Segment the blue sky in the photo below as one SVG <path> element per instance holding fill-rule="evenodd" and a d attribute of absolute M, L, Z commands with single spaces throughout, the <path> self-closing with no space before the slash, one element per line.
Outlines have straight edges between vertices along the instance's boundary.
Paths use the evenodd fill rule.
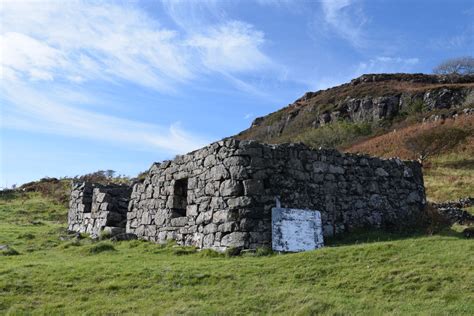
<path fill-rule="evenodd" d="M 238 1 L 7 1 L 0 6 L 1 41 L 0 134 L 0 188 L 45 177 L 75 176 L 101 169 L 112 169 L 121 174 L 133 176 L 149 167 L 152 162 L 171 158 L 238 132 L 248 127 L 253 119 L 285 106 L 305 93 L 343 83 L 364 73 L 385 72 L 428 72 L 443 59 L 474 54 L 474 2 L 470 0 L 404 0 Z"/>

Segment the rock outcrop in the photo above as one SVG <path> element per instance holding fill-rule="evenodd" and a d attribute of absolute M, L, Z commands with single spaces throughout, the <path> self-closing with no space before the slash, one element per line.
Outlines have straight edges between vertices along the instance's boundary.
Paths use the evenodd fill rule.
<path fill-rule="evenodd" d="M 296 133 L 309 128 L 315 128 L 341 120 L 358 123 L 363 122 L 377 122 L 391 119 L 404 113 L 406 115 L 416 111 L 430 111 L 444 109 L 455 109 L 474 108 L 474 76 L 449 76 L 414 74 L 372 74 L 362 76 L 346 84 L 325 90 L 314 92 L 309 92 L 285 108 L 264 117 L 256 118 L 249 129 L 236 136 L 241 139 L 253 139 L 268 142 L 283 136 Z"/>

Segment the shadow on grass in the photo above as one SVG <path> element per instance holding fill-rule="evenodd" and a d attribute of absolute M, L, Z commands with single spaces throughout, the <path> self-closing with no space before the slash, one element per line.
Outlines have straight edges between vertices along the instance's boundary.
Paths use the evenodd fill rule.
<path fill-rule="evenodd" d="M 344 234 L 340 236 L 325 238 L 325 246 L 329 247 L 333 247 L 349 245 L 373 243 L 381 242 L 394 241 L 408 239 L 414 239 L 432 236 L 443 236 L 460 238 L 464 238 L 462 233 L 450 228 L 445 228 L 438 232 L 433 234 L 427 233 L 423 231 L 407 232 L 403 233 L 389 232 L 379 230 L 365 231 L 358 231 Z"/>
<path fill-rule="evenodd" d="M 437 163 L 438 166 L 446 168 L 459 169 L 470 170 L 474 170 L 474 159 L 466 159 L 464 160 L 457 161 L 453 161 L 443 162 Z"/>

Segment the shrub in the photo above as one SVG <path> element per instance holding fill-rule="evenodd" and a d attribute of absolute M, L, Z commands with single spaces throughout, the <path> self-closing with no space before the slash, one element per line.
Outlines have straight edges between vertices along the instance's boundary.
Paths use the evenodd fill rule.
<path fill-rule="evenodd" d="M 370 123 L 353 123 L 342 121 L 336 122 L 319 127 L 315 129 L 312 129 L 307 132 L 302 134 L 297 140 L 302 142 L 314 148 L 322 147 L 333 148 L 352 142 L 359 137 L 370 135 L 372 132 L 372 127 Z"/>
<path fill-rule="evenodd" d="M 399 115 L 404 116 L 410 116 L 418 114 L 427 112 L 428 110 L 427 106 L 426 105 L 423 101 L 422 99 L 416 99 L 409 103 L 407 107 L 402 110 Z"/>
<path fill-rule="evenodd" d="M 422 132 L 406 139 L 405 144 L 406 148 L 416 155 L 421 163 L 428 158 L 432 156 L 437 155 L 447 150 L 449 150 L 455 147 L 466 139 L 471 134 L 467 131 L 459 128 L 453 127 L 440 126 L 439 128 L 422 131 Z"/>

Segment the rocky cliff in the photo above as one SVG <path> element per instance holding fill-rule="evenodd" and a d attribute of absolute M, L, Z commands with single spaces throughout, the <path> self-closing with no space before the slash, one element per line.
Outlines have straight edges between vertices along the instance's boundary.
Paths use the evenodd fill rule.
<path fill-rule="evenodd" d="M 328 89 L 315 92 L 308 92 L 287 107 L 263 117 L 256 118 L 250 128 L 240 133 L 236 138 L 245 139 L 254 139 L 269 142 L 280 142 L 293 140 L 302 132 L 338 121 L 381 123 L 392 120 L 398 116 L 407 115 L 416 112 L 431 112 L 444 109 L 451 109 L 456 110 L 474 107 L 474 76 L 457 76 L 414 74 L 367 74 L 355 79 L 348 83 Z"/>

